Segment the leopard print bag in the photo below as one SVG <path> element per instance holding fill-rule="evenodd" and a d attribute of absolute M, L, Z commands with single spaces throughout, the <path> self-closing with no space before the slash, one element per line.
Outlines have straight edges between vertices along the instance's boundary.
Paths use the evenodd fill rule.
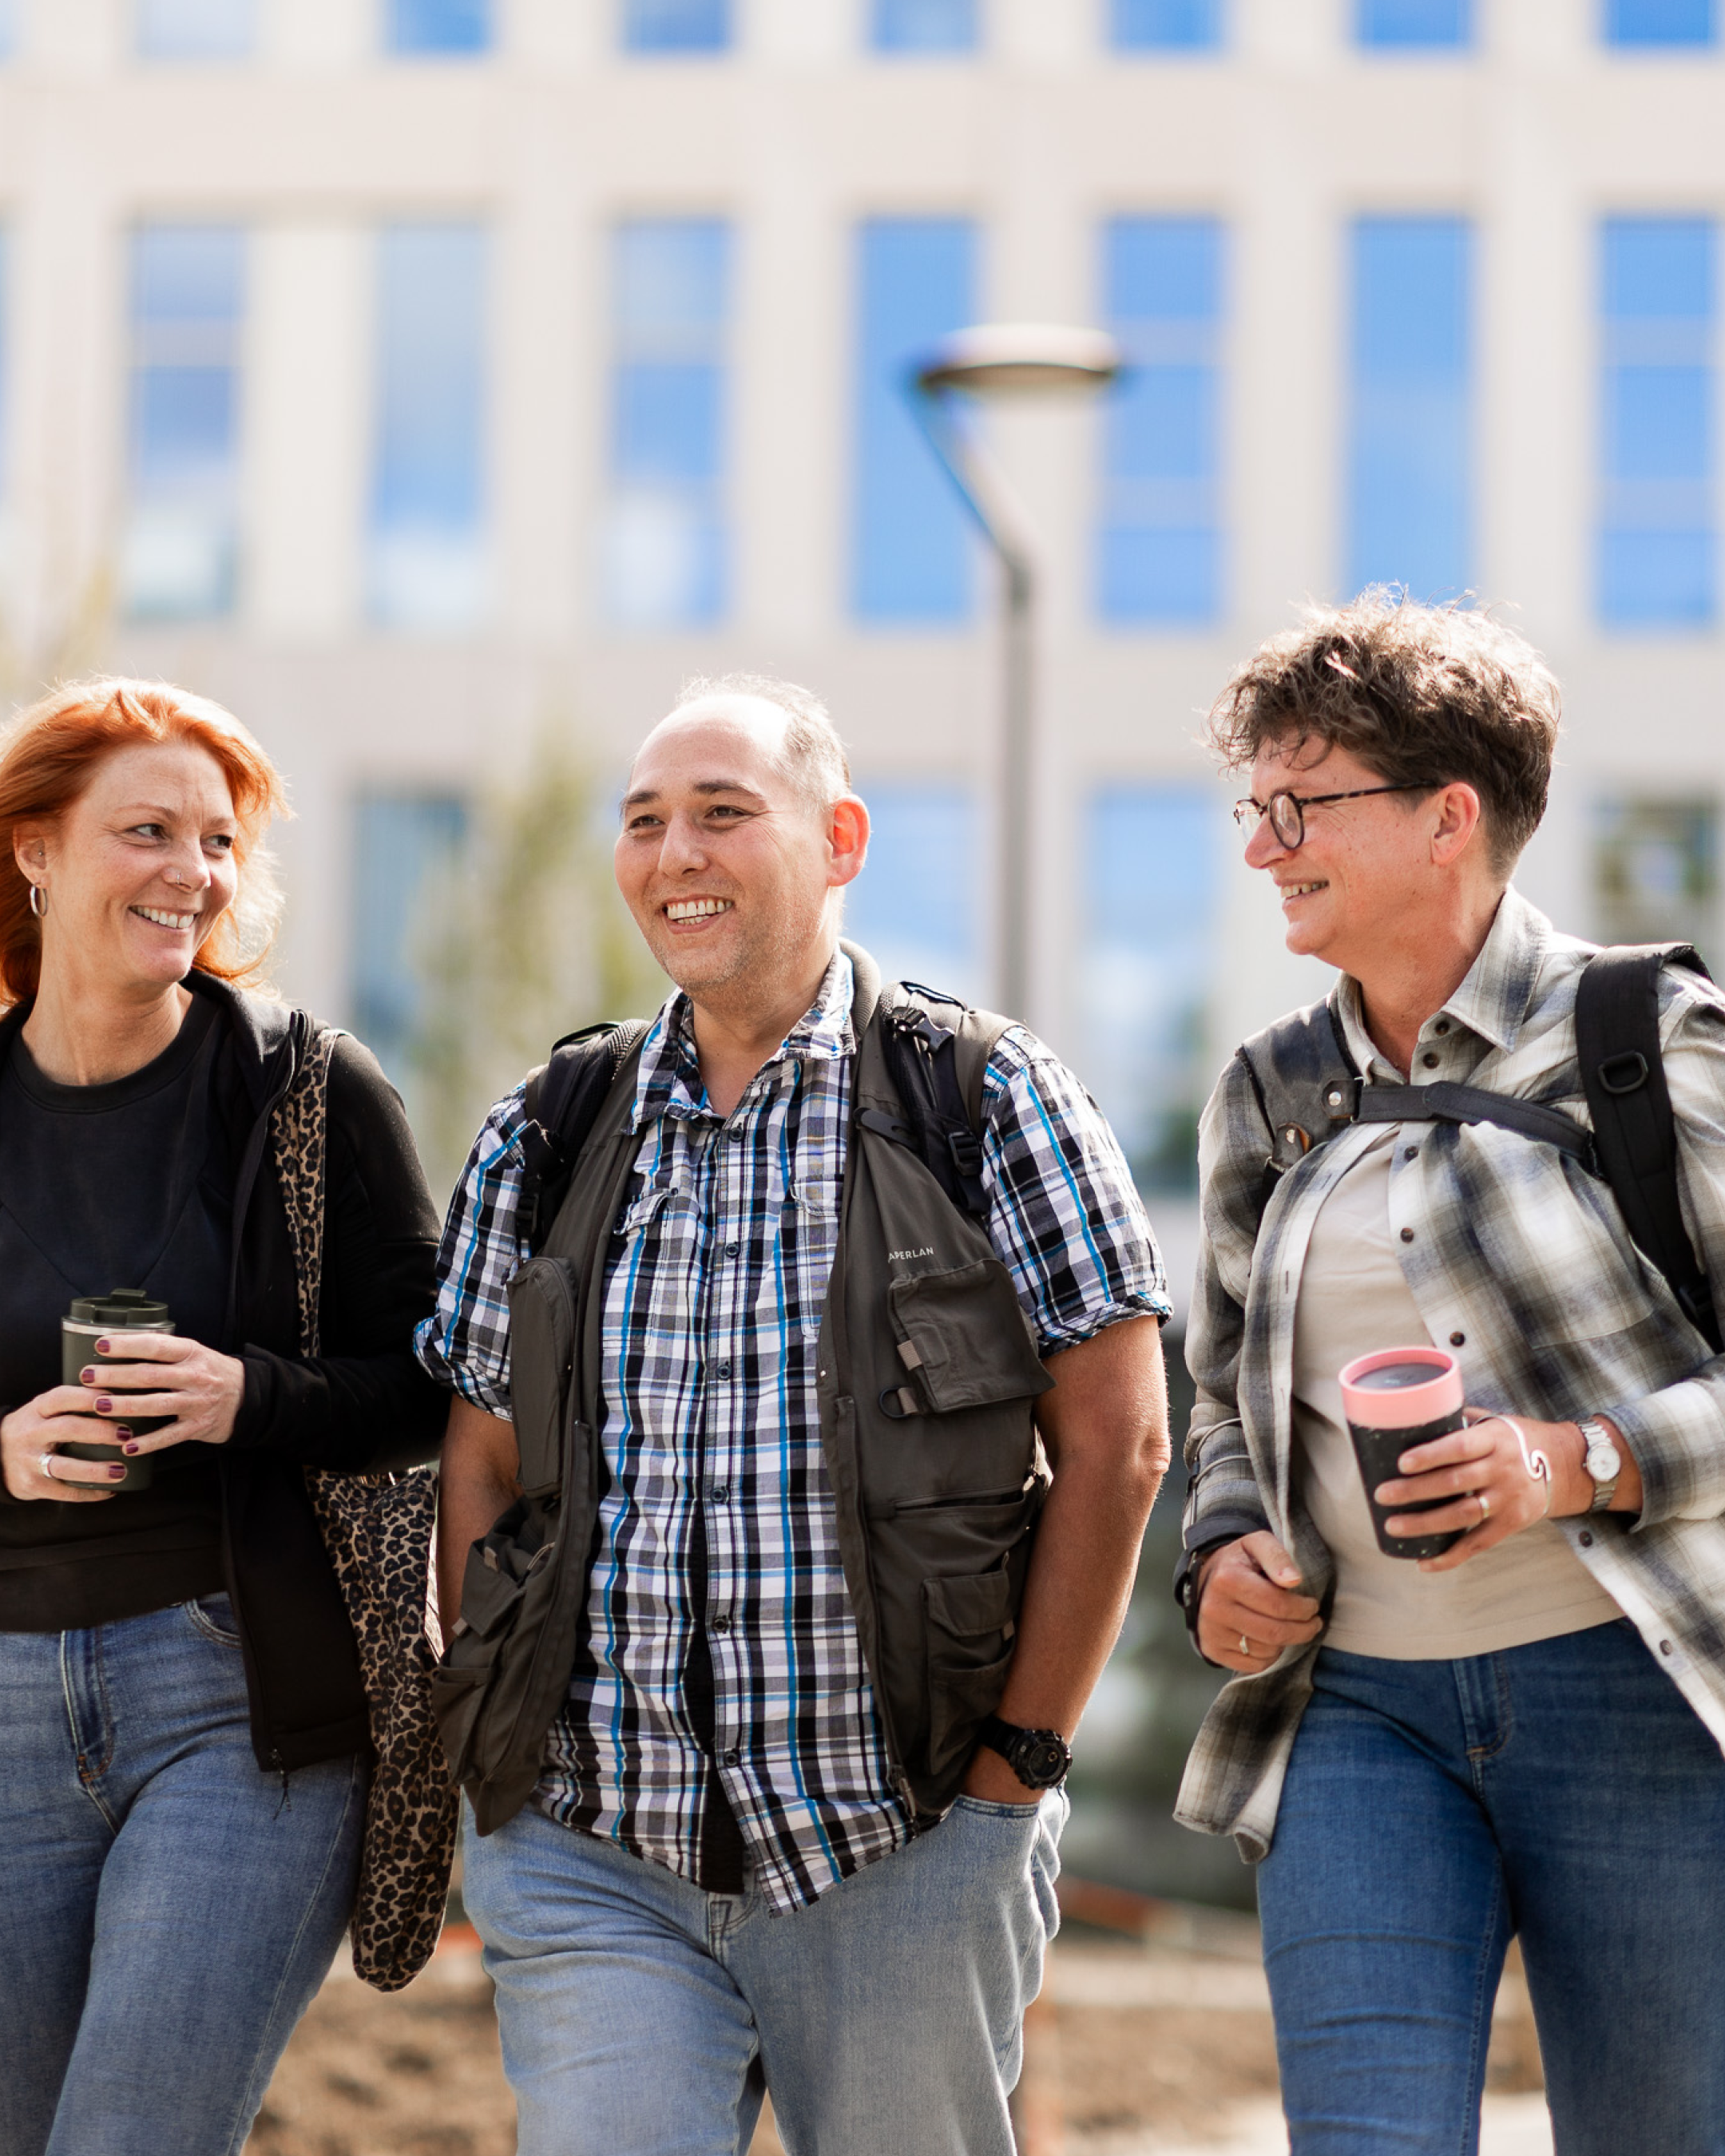
<path fill-rule="evenodd" d="M 437 1495 L 437 1469 L 427 1466 L 401 1473 L 337 1474 L 307 1469 L 306 1483 L 357 1639 L 375 1752 L 357 1900 L 349 1930 L 355 1973 L 382 1992 L 402 1989 L 424 1967 L 436 1944 L 444 1919 L 459 1820 L 459 1791 L 452 1785 L 430 1703 L 429 1672 L 435 1658 L 425 1625 Z M 336 1029 L 320 1029 L 271 1122 L 272 1154 L 285 1203 L 297 1278 L 301 1353 L 318 1354 L 326 1151 L 326 1082 Z"/>

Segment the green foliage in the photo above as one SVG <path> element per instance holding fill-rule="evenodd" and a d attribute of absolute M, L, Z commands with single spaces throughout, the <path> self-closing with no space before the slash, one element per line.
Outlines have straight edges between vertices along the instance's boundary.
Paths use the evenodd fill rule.
<path fill-rule="evenodd" d="M 495 788 L 479 802 L 469 843 L 425 907 L 425 932 L 416 957 L 427 991 L 409 1087 L 415 1127 L 434 1188 L 453 1183 L 486 1109 L 545 1057 L 556 1038 L 598 1019 L 647 1014 L 662 1000 L 665 988 L 613 884 L 607 807 L 566 726 L 543 724 L 519 782 Z"/>

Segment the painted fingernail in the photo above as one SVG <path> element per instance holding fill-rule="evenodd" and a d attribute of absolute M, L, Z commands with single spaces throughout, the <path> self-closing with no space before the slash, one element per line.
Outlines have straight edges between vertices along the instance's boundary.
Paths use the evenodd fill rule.
<path fill-rule="evenodd" d="M 106 1355 L 111 1353 L 111 1342 L 106 1338 L 99 1338 L 95 1343 L 96 1352 L 100 1354 Z"/>
<path fill-rule="evenodd" d="M 107 1471 L 110 1478 L 116 1480 L 122 1479 L 128 1471 L 126 1466 L 122 1463 L 112 1463 Z"/>
<path fill-rule="evenodd" d="M 80 1372 L 80 1382 L 85 1384 L 94 1384 L 97 1381 L 95 1366 L 87 1366 Z"/>
<path fill-rule="evenodd" d="M 95 1404 L 95 1411 L 100 1414 L 108 1414 L 112 1412 L 114 1405 L 112 1399 L 107 1396 L 99 1396 Z"/>
<path fill-rule="evenodd" d="M 141 1448 L 139 1443 L 135 1440 L 125 1444 L 122 1448 L 123 1451 L 129 1456 L 137 1454 Z"/>
<path fill-rule="evenodd" d="M 134 1435 L 131 1426 L 116 1423 L 112 1427 L 116 1440 L 124 1440 L 131 1438 Z"/>

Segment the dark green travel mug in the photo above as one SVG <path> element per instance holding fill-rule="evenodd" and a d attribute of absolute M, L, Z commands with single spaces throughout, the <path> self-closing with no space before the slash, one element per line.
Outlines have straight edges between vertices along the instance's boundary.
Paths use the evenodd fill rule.
<path fill-rule="evenodd" d="M 118 1289 L 105 1296 L 74 1299 L 69 1315 L 62 1322 L 62 1383 L 78 1385 L 82 1369 L 91 1365 L 132 1360 L 121 1343 L 105 1355 L 96 1353 L 96 1339 L 129 1332 L 172 1332 L 175 1329 L 167 1305 L 136 1289 Z M 77 1442 L 64 1443 L 57 1449 L 68 1456 L 81 1460 L 124 1462 L 125 1477 L 103 1486 L 121 1493 L 149 1487 L 153 1479 L 154 1455 L 128 1459 L 117 1442 Z M 169 1418 L 125 1417 L 135 1436 L 160 1429 Z"/>

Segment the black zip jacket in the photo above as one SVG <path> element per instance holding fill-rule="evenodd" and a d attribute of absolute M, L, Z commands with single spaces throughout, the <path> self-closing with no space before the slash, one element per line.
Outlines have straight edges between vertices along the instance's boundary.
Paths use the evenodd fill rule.
<path fill-rule="evenodd" d="M 413 1358 L 413 1330 L 433 1309 L 439 1226 L 402 1104 L 369 1050 L 348 1036 L 336 1042 L 330 1068 L 320 1357 L 300 1357 L 297 1281 L 285 1204 L 269 1153 L 270 1114 L 290 1083 L 316 1027 L 310 1015 L 193 973 L 183 985 L 218 1004 L 226 1028 L 214 1084 L 234 1172 L 231 1267 L 223 1337 L 211 1344 L 244 1361 L 245 1393 L 229 1442 L 215 1450 L 222 1488 L 223 1567 L 245 1657 L 254 1749 L 261 1768 L 282 1772 L 369 1748 L 367 1710 L 354 1638 L 304 1482 L 306 1466 L 345 1472 L 410 1465 L 435 1454 L 447 1414 L 447 1398 Z M 0 1059 L 28 1015 L 18 1006 L 0 1020 Z"/>

